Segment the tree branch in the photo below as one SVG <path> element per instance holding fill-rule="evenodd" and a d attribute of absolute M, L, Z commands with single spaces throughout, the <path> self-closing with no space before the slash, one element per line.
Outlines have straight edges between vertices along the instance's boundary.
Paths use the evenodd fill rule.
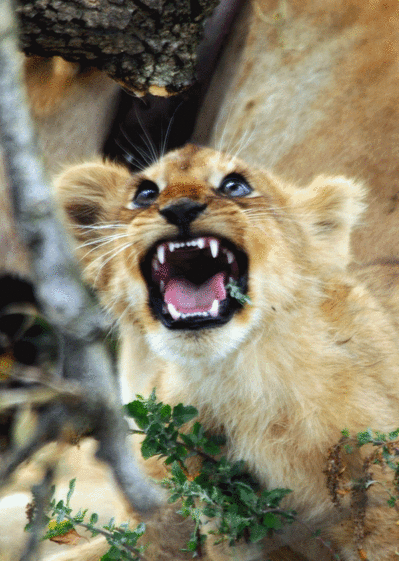
<path fill-rule="evenodd" d="M 66 233 L 58 221 L 55 206 L 51 199 L 37 154 L 35 140 L 21 82 L 20 59 L 17 44 L 17 32 L 10 0 L 0 3 L 0 123 L 1 139 L 11 191 L 17 226 L 25 245 L 29 249 L 36 296 L 43 314 L 64 342 L 64 360 L 63 377 L 69 382 L 80 383 L 82 400 L 58 399 L 44 407 L 41 417 L 36 442 L 30 442 L 26 448 L 13 454 L 2 474 L 4 478 L 25 458 L 40 446 L 60 435 L 67 419 L 79 435 L 88 431 L 100 442 L 98 455 L 109 463 L 129 503 L 138 511 L 147 512 L 160 505 L 163 500 L 161 493 L 148 483 L 140 471 L 126 443 L 127 432 L 115 386 L 112 360 L 102 341 L 103 316 L 93 298 L 83 285 L 78 268 L 72 256 Z"/>
<path fill-rule="evenodd" d="M 37 510 L 31 533 L 20 561 L 35 561 L 37 558 L 37 552 L 40 542 L 41 533 L 45 525 L 45 513 L 51 497 L 51 488 L 53 480 L 53 469 L 49 467 L 46 471 L 45 475 L 41 483 L 35 486 L 33 490 L 35 498 L 35 506 Z"/>
<path fill-rule="evenodd" d="M 60 55 L 68 60 L 88 64 L 105 71 L 124 86 L 142 95 L 147 92 L 157 95 L 166 95 L 177 92 L 194 84 L 198 44 L 202 36 L 204 20 L 210 16 L 219 0 L 176 0 L 172 2 L 165 0 L 62 0 L 33 0 L 26 2 L 20 1 L 17 9 L 22 27 L 21 44 L 26 53 L 44 56 Z"/>

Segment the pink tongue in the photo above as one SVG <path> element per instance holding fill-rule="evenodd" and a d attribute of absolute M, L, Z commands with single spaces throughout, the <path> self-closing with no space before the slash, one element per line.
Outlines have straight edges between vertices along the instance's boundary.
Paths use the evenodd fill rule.
<path fill-rule="evenodd" d="M 171 304 L 181 313 L 207 312 L 210 309 L 215 299 L 219 301 L 226 299 L 226 292 L 224 284 L 224 272 L 219 272 L 203 284 L 198 286 L 186 280 L 177 278 L 169 281 L 166 287 L 165 292 L 164 299 L 167 304 Z"/>

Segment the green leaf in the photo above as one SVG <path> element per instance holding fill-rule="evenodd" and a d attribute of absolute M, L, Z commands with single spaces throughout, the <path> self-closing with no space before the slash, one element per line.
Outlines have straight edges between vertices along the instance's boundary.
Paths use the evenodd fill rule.
<path fill-rule="evenodd" d="M 160 415 L 161 419 L 165 422 L 169 422 L 169 421 L 171 414 L 171 410 L 172 412 L 171 406 L 166 404 L 167 405 L 163 405 L 160 410 Z"/>
<path fill-rule="evenodd" d="M 70 480 L 69 485 L 69 490 L 67 494 L 66 505 L 68 507 L 69 507 L 69 503 L 73 493 L 75 489 L 76 479 L 75 477 L 74 479 Z"/>
<path fill-rule="evenodd" d="M 87 509 L 83 510 L 79 510 L 78 514 L 77 514 L 73 517 L 73 521 L 76 523 L 80 523 L 83 522 L 84 519 L 87 512 Z"/>
<path fill-rule="evenodd" d="M 173 503 L 180 499 L 181 495 L 177 493 L 173 493 L 168 499 L 168 503 Z"/>
<path fill-rule="evenodd" d="M 263 523 L 267 528 L 276 530 L 281 528 L 282 526 L 282 522 L 280 518 L 273 513 L 266 513 L 263 517 L 262 523 L 263 521 Z"/>
<path fill-rule="evenodd" d="M 246 506 L 253 507 L 256 505 L 258 498 L 256 494 L 251 488 L 244 484 L 239 484 L 238 492 L 241 500 Z"/>
<path fill-rule="evenodd" d="M 177 462 L 174 462 L 172 465 L 171 472 L 173 476 L 174 476 L 178 483 L 182 484 L 186 482 L 187 478 L 183 471 Z"/>
<path fill-rule="evenodd" d="M 192 406 L 184 406 L 181 403 L 173 408 L 173 420 L 177 427 L 179 427 L 188 422 L 198 416 L 198 412 L 196 408 Z"/>
<path fill-rule="evenodd" d="M 373 439 L 372 433 L 370 429 L 365 430 L 367 431 L 362 431 L 357 434 L 358 446 L 362 446 L 366 444 L 370 443 L 374 440 Z"/>
<path fill-rule="evenodd" d="M 125 405 L 126 414 L 134 419 L 139 427 L 143 430 L 147 428 L 149 424 L 147 406 L 138 400 L 135 400 Z"/>
<path fill-rule="evenodd" d="M 388 502 L 387 500 L 389 506 L 391 507 L 395 507 L 397 500 L 397 498 L 393 496 L 391 496 L 388 500 Z"/>
<path fill-rule="evenodd" d="M 180 436 L 184 443 L 190 448 L 194 447 L 196 443 L 196 439 L 191 436 L 193 435 L 189 434 L 185 434 L 183 432 Z"/>
<path fill-rule="evenodd" d="M 64 520 L 60 522 L 53 520 L 49 522 L 47 531 L 41 540 L 51 539 L 57 536 L 61 536 L 65 534 L 74 528 L 74 525 L 68 520 Z"/>
<path fill-rule="evenodd" d="M 250 540 L 253 544 L 259 541 L 268 535 L 269 529 L 266 527 L 262 525 L 258 524 L 254 524 L 254 525 L 250 527 Z"/>
<path fill-rule="evenodd" d="M 56 505 L 55 509 L 57 510 L 61 510 L 64 509 L 64 501 L 62 500 L 60 500 Z"/>
<path fill-rule="evenodd" d="M 121 561 L 121 554 L 120 549 L 114 546 L 112 546 L 110 550 L 103 556 L 101 557 L 100 561 Z"/>
<path fill-rule="evenodd" d="M 189 552 L 195 552 L 198 546 L 197 541 L 195 540 L 190 540 L 187 544 L 185 550 Z"/>
<path fill-rule="evenodd" d="M 221 453 L 221 450 L 219 446 L 213 442 L 209 440 L 205 441 L 202 446 L 204 451 L 205 452 L 210 455 L 217 455 Z"/>
<path fill-rule="evenodd" d="M 144 459 L 147 459 L 153 456 L 158 454 L 160 451 L 157 441 L 152 438 L 150 438 L 146 437 L 143 442 L 141 446 L 141 452 Z"/>
<path fill-rule="evenodd" d="M 139 538 L 141 536 L 145 533 L 146 527 L 145 523 L 139 523 L 137 527 L 135 529 L 133 533 Z"/>
<path fill-rule="evenodd" d="M 388 439 L 391 440 L 396 440 L 398 438 L 399 434 L 399 428 L 394 431 L 390 432 L 388 435 Z"/>
<path fill-rule="evenodd" d="M 90 518 L 89 524 L 90 523 L 92 525 L 96 524 L 98 522 L 98 518 L 99 518 L 97 513 L 93 513 Z"/>

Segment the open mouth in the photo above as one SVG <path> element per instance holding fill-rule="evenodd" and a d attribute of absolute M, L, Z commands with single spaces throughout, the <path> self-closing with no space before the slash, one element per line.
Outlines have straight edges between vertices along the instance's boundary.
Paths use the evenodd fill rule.
<path fill-rule="evenodd" d="M 148 286 L 150 306 L 158 319 L 169 329 L 198 329 L 222 325 L 229 321 L 237 310 L 242 309 L 242 304 L 232 295 L 229 286 L 234 286 L 245 296 L 247 289 L 248 260 L 246 254 L 229 241 L 211 236 L 203 236 L 198 238 L 178 239 L 160 242 L 149 251 L 142 264 L 142 272 Z"/>

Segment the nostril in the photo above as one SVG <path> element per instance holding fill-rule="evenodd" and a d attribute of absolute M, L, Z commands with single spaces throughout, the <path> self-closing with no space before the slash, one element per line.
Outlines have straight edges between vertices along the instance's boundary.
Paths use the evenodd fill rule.
<path fill-rule="evenodd" d="M 188 225 L 198 217 L 205 209 L 207 205 L 185 198 L 164 208 L 159 211 L 162 216 L 170 223 L 180 227 L 184 227 Z"/>

